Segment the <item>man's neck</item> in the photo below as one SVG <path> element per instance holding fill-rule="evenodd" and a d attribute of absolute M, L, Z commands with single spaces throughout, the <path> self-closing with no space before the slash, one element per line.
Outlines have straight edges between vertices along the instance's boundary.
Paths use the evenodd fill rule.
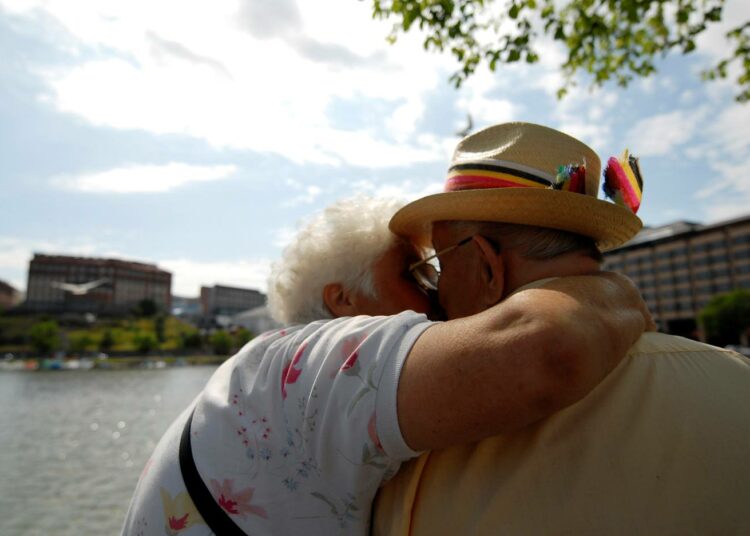
<path fill-rule="evenodd" d="M 506 297 L 520 287 L 541 279 L 557 277 L 584 275 L 595 273 L 601 270 L 600 263 L 590 257 L 580 253 L 572 253 L 545 260 L 530 260 L 515 256 L 510 259 L 506 259 L 506 263 L 510 261 L 505 272 L 506 279 L 504 293 Z"/>

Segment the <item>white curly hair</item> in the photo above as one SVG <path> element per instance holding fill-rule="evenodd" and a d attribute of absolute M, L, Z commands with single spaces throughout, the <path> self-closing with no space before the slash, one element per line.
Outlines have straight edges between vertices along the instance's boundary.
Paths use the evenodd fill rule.
<path fill-rule="evenodd" d="M 281 259 L 273 263 L 268 283 L 268 304 L 272 317 L 283 324 L 300 324 L 333 317 L 323 301 L 323 289 L 328 283 L 340 283 L 347 289 L 361 292 L 370 297 L 377 298 L 377 290 L 373 281 L 372 266 L 386 251 L 400 240 L 387 229 L 390 218 L 405 203 L 392 198 L 379 198 L 358 196 L 337 201 L 315 217 L 298 232 L 292 243 L 284 249 Z"/>

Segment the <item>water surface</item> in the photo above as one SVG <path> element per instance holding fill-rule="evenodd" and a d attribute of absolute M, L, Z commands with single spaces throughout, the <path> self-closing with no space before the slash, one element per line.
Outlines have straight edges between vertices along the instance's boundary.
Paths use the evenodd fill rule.
<path fill-rule="evenodd" d="M 45 535 L 69 536 L 118 534 L 132 493 L 141 470 L 157 442 L 170 423 L 199 392 L 216 367 L 186 367 L 158 370 L 17 372 L 0 372 L 0 536 Z"/>

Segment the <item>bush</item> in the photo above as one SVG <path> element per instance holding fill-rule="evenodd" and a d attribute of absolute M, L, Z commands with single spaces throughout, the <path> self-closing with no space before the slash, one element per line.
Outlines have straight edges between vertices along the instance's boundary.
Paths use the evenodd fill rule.
<path fill-rule="evenodd" d="M 215 332 L 210 338 L 211 348 L 216 355 L 227 355 L 230 353 L 232 346 L 232 338 L 226 331 L 221 330 Z"/>
<path fill-rule="evenodd" d="M 69 350 L 73 353 L 79 354 L 87 351 L 92 347 L 94 342 L 92 338 L 89 334 L 85 333 L 77 336 L 71 336 Z"/>
<path fill-rule="evenodd" d="M 189 331 L 180 333 L 180 341 L 179 346 L 184 349 L 201 349 L 203 346 L 203 341 L 201 336 L 198 330 Z"/>
<path fill-rule="evenodd" d="M 110 329 L 104 330 L 104 332 L 99 342 L 99 350 L 106 353 L 111 350 L 115 343 L 114 335 Z"/>
<path fill-rule="evenodd" d="M 134 309 L 134 313 L 139 317 L 145 317 L 149 318 L 154 316 L 158 311 L 158 307 L 156 303 L 153 299 L 148 298 L 140 300 Z"/>
<path fill-rule="evenodd" d="M 240 328 L 235 334 L 235 343 L 237 348 L 241 348 L 248 342 L 254 338 L 253 334 L 248 329 L 244 328 Z"/>
<path fill-rule="evenodd" d="M 158 342 L 156 338 L 153 334 L 145 332 L 141 332 L 136 335 L 133 340 L 139 353 L 143 353 L 145 354 L 156 348 L 158 346 Z"/>
<path fill-rule="evenodd" d="M 699 321 L 705 333 L 708 342 L 721 346 L 739 343 L 743 332 L 750 328 L 750 291 L 744 290 L 737 290 L 732 292 L 715 296 L 699 314 Z"/>
<path fill-rule="evenodd" d="M 31 327 L 29 334 L 30 341 L 33 348 L 38 352 L 43 355 L 49 354 L 55 350 L 59 349 L 60 342 L 59 328 L 57 322 L 49 320 L 37 323 Z"/>
<path fill-rule="evenodd" d="M 156 316 L 154 323 L 154 329 L 156 336 L 157 340 L 161 343 L 165 342 L 166 338 L 165 333 L 165 317 L 162 313 Z"/>

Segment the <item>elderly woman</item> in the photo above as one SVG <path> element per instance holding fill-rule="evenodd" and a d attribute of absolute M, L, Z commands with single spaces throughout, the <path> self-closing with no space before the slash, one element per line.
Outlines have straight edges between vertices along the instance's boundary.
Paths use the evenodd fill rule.
<path fill-rule="evenodd" d="M 359 315 L 392 315 L 407 310 L 426 313 L 431 308 L 426 293 L 422 291 L 407 269 L 409 265 L 421 259 L 421 249 L 391 234 L 387 225 L 390 218 L 403 204 L 396 200 L 358 197 L 337 202 L 325 210 L 299 232 L 292 243 L 285 249 L 282 259 L 273 266 L 268 288 L 268 304 L 274 318 L 283 324 L 305 324 L 316 320 Z"/>
<path fill-rule="evenodd" d="M 495 361 L 500 378 L 472 378 L 475 371 L 466 371 L 468 390 L 442 394 L 468 407 L 481 396 L 499 401 L 486 435 L 530 423 L 585 396 L 612 369 L 643 330 L 645 324 L 638 295 L 629 285 L 592 276 L 576 300 L 534 295 L 495 306 L 478 316 L 444 323 L 428 321 L 429 300 L 409 274 L 408 265 L 420 258 L 419 249 L 396 238 L 387 231 L 387 222 L 399 205 L 392 201 L 358 198 L 337 203 L 302 229 L 274 268 L 269 285 L 269 303 L 277 319 L 293 326 L 259 336 L 221 366 L 191 406 L 175 422 L 157 446 L 140 479 L 125 522 L 123 534 L 218 534 L 368 534 L 372 501 L 380 485 L 421 450 L 471 440 L 477 429 L 445 437 L 443 415 L 419 418 L 426 410 L 413 404 L 421 391 L 433 394 L 442 387 L 433 380 L 479 350 Z M 432 365 L 426 375 L 424 367 L 404 367 L 416 342 L 429 342 L 436 335 L 453 342 L 431 354 Z M 602 328 L 602 335 L 591 339 L 579 326 L 593 323 Z M 504 390 L 515 393 L 509 408 L 501 398 L 488 395 Z M 553 379 L 562 362 L 569 370 L 564 382 Z M 483 341 L 478 350 L 469 339 L 479 332 Z M 476 426 L 476 416 L 466 414 L 466 426 Z M 413 396 L 402 402 L 404 384 Z M 525 368 L 513 368 L 522 354 Z M 441 441 L 429 439 L 443 433 Z"/>

